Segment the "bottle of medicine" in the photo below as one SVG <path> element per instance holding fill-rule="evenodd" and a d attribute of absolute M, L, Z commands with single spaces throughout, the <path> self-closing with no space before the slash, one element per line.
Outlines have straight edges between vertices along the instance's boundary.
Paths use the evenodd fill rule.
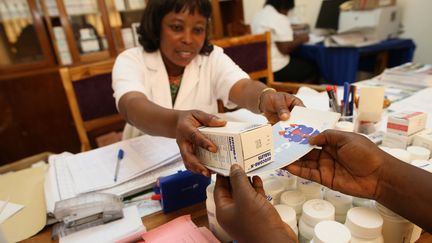
<path fill-rule="evenodd" d="M 312 181 L 301 178 L 298 178 L 297 184 L 298 188 L 304 195 L 306 199 L 306 200 L 317 199 L 322 199 L 322 186 L 319 184 Z"/>
<path fill-rule="evenodd" d="M 394 157 L 407 163 L 411 163 L 412 159 L 411 158 L 411 154 L 407 151 L 403 149 L 397 148 L 392 148 L 388 151 L 387 152 Z"/>
<path fill-rule="evenodd" d="M 297 222 L 299 220 L 302 213 L 302 209 L 303 205 L 306 200 L 306 199 L 302 192 L 298 190 L 293 190 L 295 191 L 286 191 L 282 193 L 280 199 L 280 203 L 288 206 L 294 209 L 296 213 Z"/>
<path fill-rule="evenodd" d="M 414 227 L 414 224 L 380 204 L 376 202 L 375 205 L 376 209 L 383 219 L 383 227 L 382 231 L 384 242 L 399 243 L 409 243 L 411 239 L 412 232 Z"/>
<path fill-rule="evenodd" d="M 284 222 L 290 226 L 298 237 L 298 231 L 296 214 L 295 210 L 293 208 L 283 204 L 278 204 L 280 205 L 275 205 L 275 208 L 276 210 L 279 214 L 283 222 Z"/>
<path fill-rule="evenodd" d="M 353 197 L 351 196 L 326 188 L 325 191 L 325 200 L 329 201 L 335 208 L 335 220 L 340 223 L 344 223 L 348 211 L 352 206 Z"/>
<path fill-rule="evenodd" d="M 431 151 L 423 147 L 417 146 L 411 146 L 407 147 L 407 149 L 408 153 L 409 152 L 411 156 L 411 160 L 427 160 L 431 157 L 430 156 Z"/>
<path fill-rule="evenodd" d="M 353 197 L 353 203 L 352 201 L 353 207 L 365 207 L 370 208 L 374 207 L 374 201 L 366 198 Z"/>
<path fill-rule="evenodd" d="M 327 220 L 334 220 L 335 214 L 335 209 L 333 205 L 329 202 L 321 199 L 311 199 L 313 200 L 306 201 L 303 205 L 303 211 L 299 221 L 299 243 L 308 243 L 313 238 L 315 225 L 322 221 Z"/>
<path fill-rule="evenodd" d="M 214 200 L 214 196 L 213 196 L 215 184 L 213 183 L 207 187 L 206 192 L 207 197 L 206 202 L 206 206 L 209 225 L 209 228 L 214 234 L 221 242 L 232 242 L 233 240 L 225 231 L 219 224 L 216 218 L 216 208 Z"/>
<path fill-rule="evenodd" d="M 345 224 L 350 231 L 352 236 L 351 243 L 383 243 L 384 241 L 382 233 L 383 219 L 379 213 L 375 210 L 371 208 L 359 207 L 354 207 L 348 211 Z"/>
<path fill-rule="evenodd" d="M 297 186 L 296 187 L 297 178 L 296 176 L 292 174 L 285 170 L 280 169 L 276 169 L 274 173 L 270 174 L 281 181 L 284 185 L 284 190 L 295 190 Z"/>
<path fill-rule="evenodd" d="M 320 222 L 315 226 L 314 230 L 314 234 L 313 239 L 309 242 L 312 243 L 347 243 L 352 242 L 351 239 L 351 234 L 347 227 L 339 222 L 326 220 Z"/>
<path fill-rule="evenodd" d="M 263 181 L 263 185 L 265 193 L 273 198 L 273 203 L 274 205 L 279 204 L 279 201 L 281 193 L 285 190 L 284 184 L 277 178 L 273 176 L 272 176 L 265 178 Z"/>

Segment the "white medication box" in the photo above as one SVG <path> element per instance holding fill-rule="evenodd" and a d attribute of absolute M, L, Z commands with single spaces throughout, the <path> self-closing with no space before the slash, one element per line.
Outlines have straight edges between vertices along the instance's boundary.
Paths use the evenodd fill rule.
<path fill-rule="evenodd" d="M 386 133 L 384 136 L 382 143 L 382 145 L 391 148 L 396 148 L 405 149 L 412 144 L 414 136 L 414 135 L 407 136 L 394 133 Z"/>
<path fill-rule="evenodd" d="M 427 118 L 427 114 L 422 112 L 401 112 L 388 117 L 387 128 L 387 133 L 394 133 L 408 136 L 413 134 L 424 129 L 426 125 Z"/>
<path fill-rule="evenodd" d="M 423 147 L 428 149 L 432 151 L 432 129 L 427 129 L 425 130 L 420 132 L 415 135 L 413 141 L 413 145 Z"/>
<path fill-rule="evenodd" d="M 196 154 L 207 167 L 225 170 L 229 171 L 232 164 L 238 163 L 247 172 L 248 172 L 272 162 L 274 159 L 272 135 L 272 127 L 268 124 L 255 124 L 236 122 L 227 122 L 226 126 L 222 127 L 205 127 L 199 128 L 200 132 L 204 134 L 208 138 L 218 147 L 217 153 L 210 152 L 200 147 L 197 149 Z M 214 170 L 217 172 L 220 170 Z"/>

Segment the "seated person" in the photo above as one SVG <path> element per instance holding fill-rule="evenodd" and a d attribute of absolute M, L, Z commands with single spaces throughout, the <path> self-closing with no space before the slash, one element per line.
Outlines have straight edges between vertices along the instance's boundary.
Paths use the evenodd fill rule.
<path fill-rule="evenodd" d="M 256 113 L 263 113 L 271 123 L 288 119 L 290 110 L 296 105 L 303 105 L 300 100 L 291 95 L 267 88 L 262 82 L 250 80 L 248 75 L 243 71 L 218 47 L 210 45 L 208 41 L 208 26 L 212 11 L 210 0 L 149 0 L 144 12 L 138 32 L 140 36 L 139 40 L 142 47 L 128 49 L 118 56 L 113 69 L 113 83 L 114 95 L 120 112 L 128 123 L 123 134 L 124 139 L 144 134 L 176 138 L 186 167 L 193 172 L 209 176 L 209 171 L 194 154 L 194 146 L 199 146 L 213 152 L 217 152 L 217 147 L 196 128 L 202 126 L 224 126 L 227 122 L 212 114 L 217 113 L 217 99 L 222 100 L 227 107 L 235 105 L 246 108 Z"/>
<path fill-rule="evenodd" d="M 432 233 L 432 182 L 432 173 L 408 164 L 395 158 L 383 151 L 362 135 L 334 130 L 328 130 L 308 140 L 311 145 L 321 146 L 323 149 L 315 149 L 286 168 L 291 173 L 306 179 L 314 181 L 334 190 L 357 197 L 373 199 L 393 211 L 427 231 Z M 259 177 L 254 177 L 251 185 L 244 171 L 237 164 L 231 167 L 230 177 L 223 177 L 218 175 L 214 193 L 216 208 L 216 215 L 219 223 L 232 238 L 239 242 L 297 242 L 297 238 L 290 227 L 283 222 L 274 208 L 265 198 L 262 181 Z"/>
<path fill-rule="evenodd" d="M 271 32 L 272 46 L 271 54 L 272 56 L 272 66 L 275 81 L 285 82 L 284 81 L 311 83 L 318 83 L 319 73 L 315 64 L 306 60 L 296 57 L 289 56 L 291 52 L 304 43 L 308 42 L 309 38 L 308 34 L 304 34 L 294 35 L 288 15 L 288 12 L 294 8 L 294 0 L 266 0 L 265 7 L 255 15 L 251 23 L 251 29 L 253 34 L 260 34 L 268 31 Z"/>

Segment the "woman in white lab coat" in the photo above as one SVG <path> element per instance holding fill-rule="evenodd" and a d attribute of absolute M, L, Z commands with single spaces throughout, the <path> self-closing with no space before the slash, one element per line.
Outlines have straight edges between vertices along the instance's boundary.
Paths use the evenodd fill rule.
<path fill-rule="evenodd" d="M 226 122 L 211 114 L 217 113 L 217 99 L 221 99 L 226 107 L 244 107 L 256 113 L 264 113 L 270 122 L 274 123 L 281 119 L 286 120 L 291 109 L 296 105 L 302 105 L 301 101 L 293 96 L 270 89 L 260 82 L 250 80 L 248 75 L 244 72 L 219 48 L 208 43 L 208 28 L 211 11 L 211 3 L 207 0 L 150 0 L 144 11 L 139 31 L 141 47 L 132 48 L 125 51 L 118 56 L 113 69 L 113 89 L 119 111 L 125 118 L 128 123 L 124 132 L 124 138 L 129 138 L 143 133 L 160 136 L 176 138 L 186 167 L 191 171 L 208 176 L 209 172 L 194 154 L 193 146 L 200 146 L 214 152 L 218 148 L 196 129 L 201 126 L 224 126 Z"/>

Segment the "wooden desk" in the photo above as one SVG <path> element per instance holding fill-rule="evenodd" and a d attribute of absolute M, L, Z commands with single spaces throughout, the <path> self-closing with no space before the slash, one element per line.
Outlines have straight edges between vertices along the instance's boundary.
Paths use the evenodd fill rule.
<path fill-rule="evenodd" d="M 142 218 L 143 223 L 146 227 L 147 231 L 153 229 L 178 217 L 187 214 L 191 214 L 191 218 L 197 226 L 204 226 L 208 228 L 208 222 L 206 209 L 205 202 L 202 202 L 170 213 L 166 214 L 160 211 Z M 30 243 L 60 242 L 57 240 L 51 240 L 51 227 L 45 227 L 41 232 L 34 236 L 30 238 L 21 242 Z"/>

